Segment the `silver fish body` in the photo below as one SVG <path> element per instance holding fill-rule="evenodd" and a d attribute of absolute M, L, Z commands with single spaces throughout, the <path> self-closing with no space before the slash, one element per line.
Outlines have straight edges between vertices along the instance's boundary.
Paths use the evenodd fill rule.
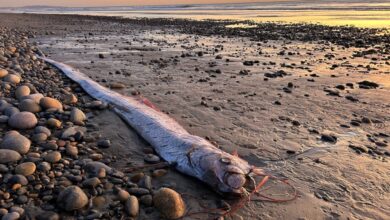
<path fill-rule="evenodd" d="M 45 61 L 61 70 L 65 75 L 78 84 L 90 95 L 96 99 L 113 105 L 115 110 L 120 116 L 125 121 L 141 135 L 146 141 L 150 143 L 158 154 L 165 160 L 179 171 L 183 173 L 194 177 L 206 183 L 219 192 L 224 193 L 242 194 L 245 190 L 243 188 L 246 182 L 246 178 L 253 168 L 244 160 L 236 156 L 234 156 L 219 149 L 203 138 L 190 134 L 174 120 L 162 112 L 145 104 L 139 100 L 134 98 L 122 95 L 102 86 L 77 70 L 65 64 L 46 58 L 41 58 Z"/>

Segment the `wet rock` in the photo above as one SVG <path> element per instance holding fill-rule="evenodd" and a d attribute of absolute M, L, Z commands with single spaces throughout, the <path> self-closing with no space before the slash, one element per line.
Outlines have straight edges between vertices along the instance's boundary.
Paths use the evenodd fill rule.
<path fill-rule="evenodd" d="M 51 118 L 47 120 L 46 125 L 51 128 L 57 128 L 57 129 L 61 127 L 62 123 L 60 120 L 53 118 Z"/>
<path fill-rule="evenodd" d="M 4 81 L 12 84 L 16 84 L 20 83 L 21 79 L 21 77 L 15 74 L 10 74 L 6 75 L 3 79 Z"/>
<path fill-rule="evenodd" d="M 74 124 L 78 125 L 82 125 L 86 119 L 86 115 L 81 110 L 77 108 L 72 108 L 70 115 L 70 122 L 71 120 Z"/>
<path fill-rule="evenodd" d="M 0 164 L 4 164 L 12 162 L 15 162 L 21 159 L 22 158 L 20 154 L 17 152 L 13 150 L 5 149 L 0 149 Z"/>
<path fill-rule="evenodd" d="M 20 86 L 16 89 L 15 94 L 16 98 L 19 99 L 22 97 L 30 95 L 30 91 L 31 92 L 29 87 L 24 85 L 22 86 Z"/>
<path fill-rule="evenodd" d="M 336 142 L 337 144 L 337 137 L 335 135 L 329 134 L 322 134 L 321 139 L 322 141 L 335 144 Z"/>
<path fill-rule="evenodd" d="M 51 109 L 62 110 L 63 108 L 62 104 L 56 99 L 48 97 L 43 97 L 45 98 L 40 99 L 40 103 L 38 104 L 40 104 L 42 108 L 47 109 Z"/>
<path fill-rule="evenodd" d="M 368 153 L 369 149 L 367 147 L 360 145 L 358 145 L 350 144 L 349 147 L 354 150 L 358 153 Z"/>
<path fill-rule="evenodd" d="M 99 140 L 97 144 L 98 147 L 103 148 L 108 148 L 112 145 L 111 144 L 110 140 L 106 139 L 102 140 Z"/>
<path fill-rule="evenodd" d="M 51 134 L 51 131 L 47 128 L 43 126 L 38 126 L 34 129 L 34 133 L 39 134 L 39 133 L 43 133 L 47 135 L 48 136 L 52 135 Z"/>
<path fill-rule="evenodd" d="M 138 216 L 139 210 L 139 203 L 137 197 L 133 196 L 130 196 L 126 202 L 124 208 L 126 212 L 130 217 L 134 217 Z"/>
<path fill-rule="evenodd" d="M 120 189 L 119 191 L 118 189 L 117 197 L 119 201 L 123 202 L 128 200 L 130 196 L 130 195 L 126 190 Z"/>
<path fill-rule="evenodd" d="M 164 176 L 167 172 L 167 170 L 163 169 L 157 169 L 153 171 L 152 176 L 155 177 L 159 177 Z"/>
<path fill-rule="evenodd" d="M 68 128 L 62 133 L 61 138 L 62 139 L 66 140 L 70 138 L 71 137 L 75 136 L 76 134 L 82 132 L 80 133 L 84 133 L 86 130 L 86 128 L 77 126 L 73 126 Z"/>
<path fill-rule="evenodd" d="M 6 116 L 10 117 L 15 114 L 20 112 L 18 108 L 14 107 L 6 107 L 8 108 L 4 109 L 4 112 L 3 112 Z"/>
<path fill-rule="evenodd" d="M 0 123 L 2 123 L 3 124 L 8 122 L 9 118 L 9 117 L 5 115 L 1 115 L 0 118 Z"/>
<path fill-rule="evenodd" d="M 167 188 L 161 188 L 154 194 L 153 198 L 153 202 L 155 207 L 159 210 L 163 217 L 170 219 L 177 219 L 183 217 L 185 213 L 186 207 L 185 209 L 185 204 L 183 200 L 180 195 L 175 191 L 171 189 Z"/>
<path fill-rule="evenodd" d="M 94 161 L 86 164 L 83 168 L 89 175 L 94 176 L 98 176 L 102 169 L 106 172 L 108 173 L 112 173 L 112 168 L 101 162 L 95 161 Z"/>
<path fill-rule="evenodd" d="M 51 170 L 51 165 L 47 162 L 42 162 L 38 164 L 37 168 L 38 170 L 43 172 L 47 172 Z"/>
<path fill-rule="evenodd" d="M 62 99 L 63 103 L 66 104 L 73 104 L 77 103 L 78 99 L 77 98 L 74 94 L 65 94 Z"/>
<path fill-rule="evenodd" d="M 146 206 L 152 206 L 153 204 L 153 197 L 150 195 L 143 195 L 145 196 L 141 196 L 139 200 L 141 204 L 145 205 Z"/>
<path fill-rule="evenodd" d="M 28 184 L 28 181 L 26 177 L 22 175 L 18 174 L 14 175 L 8 180 L 8 183 L 13 184 L 22 184 L 20 185 L 24 186 Z"/>
<path fill-rule="evenodd" d="M 56 151 L 53 151 L 48 153 L 44 156 L 44 160 L 50 163 L 56 163 L 60 161 L 62 157 L 60 152 Z"/>
<path fill-rule="evenodd" d="M 21 129 L 29 129 L 33 128 L 37 125 L 38 121 L 34 114 L 30 112 L 19 112 L 21 113 L 17 113 L 11 116 L 8 121 L 8 125 L 12 127 L 12 128 Z"/>
<path fill-rule="evenodd" d="M 100 183 L 101 185 L 101 182 L 99 178 L 95 177 L 94 177 L 92 178 L 91 178 L 84 180 L 82 184 L 84 185 L 82 186 L 93 188 L 97 187 Z"/>
<path fill-rule="evenodd" d="M 109 87 L 113 89 L 122 89 L 126 87 L 125 85 L 121 83 L 113 82 L 114 83 L 110 83 Z"/>
<path fill-rule="evenodd" d="M 81 209 L 87 205 L 88 203 L 88 198 L 81 188 L 77 186 L 70 186 L 65 189 L 65 190 L 61 191 L 59 195 L 58 194 L 57 202 L 58 206 L 67 211 L 72 211 Z"/>
<path fill-rule="evenodd" d="M 35 163 L 31 162 L 24 162 L 26 163 L 19 164 L 19 165 L 15 167 L 15 174 L 20 174 L 26 176 L 32 175 L 35 171 L 36 170 L 36 166 Z"/>
<path fill-rule="evenodd" d="M 39 104 L 40 101 L 43 97 L 43 95 L 39 93 L 34 93 L 36 94 L 31 94 L 26 96 L 22 96 L 20 99 L 20 101 L 28 99 L 32 100 L 38 104 Z"/>
<path fill-rule="evenodd" d="M 38 143 L 42 143 L 47 140 L 48 136 L 44 133 L 37 133 L 39 134 L 34 134 L 31 139 L 33 142 Z"/>
<path fill-rule="evenodd" d="M 359 88 L 366 89 L 375 89 L 379 87 L 379 83 L 378 85 L 377 83 L 365 80 L 365 81 L 358 82 Z"/>
<path fill-rule="evenodd" d="M 17 212 L 12 212 L 8 213 L 2 217 L 2 220 L 18 220 L 20 218 L 20 214 Z"/>
<path fill-rule="evenodd" d="M 26 99 L 20 102 L 18 108 L 19 106 L 20 111 L 24 111 L 34 113 L 40 112 L 41 110 L 41 106 L 34 101 L 35 100 L 30 99 Z"/>
<path fill-rule="evenodd" d="M 145 162 L 150 163 L 156 163 L 160 162 L 160 158 L 156 155 L 152 154 L 147 154 L 146 156 L 145 154 L 144 160 Z"/>
<path fill-rule="evenodd" d="M 8 71 L 5 69 L 0 68 L 0 78 L 4 78 L 7 74 L 8 76 Z"/>
<path fill-rule="evenodd" d="M 3 140 L 0 144 L 0 148 L 2 149 L 6 149 L 13 150 L 21 154 L 26 154 L 29 150 L 31 145 L 31 141 L 27 138 L 16 131 L 10 131 L 4 136 Z"/>

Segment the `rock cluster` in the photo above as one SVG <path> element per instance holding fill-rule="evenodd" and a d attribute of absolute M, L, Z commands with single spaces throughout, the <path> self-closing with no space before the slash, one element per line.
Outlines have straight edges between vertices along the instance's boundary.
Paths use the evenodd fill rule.
<path fill-rule="evenodd" d="M 108 219 L 128 217 L 135 218 L 142 213 L 141 208 L 159 210 L 162 216 L 172 219 L 180 218 L 184 215 L 185 207 L 180 195 L 170 189 L 162 189 L 154 193 L 156 189 L 152 185 L 152 179 L 164 175 L 167 171 L 163 169 L 156 170 L 156 175 L 144 175 L 137 179 L 108 166 L 116 158 L 104 152 L 113 146 L 108 138 L 101 138 L 98 125 L 92 123 L 88 118 L 107 108 L 106 104 L 92 99 L 76 84 L 37 58 L 35 54 L 41 54 L 38 48 L 29 44 L 27 41 L 31 34 L 0 28 L 0 101 L 0 219 L 59 219 L 63 216 L 73 216 L 78 219 Z M 146 163 L 156 163 L 160 161 L 159 157 L 149 152 L 145 157 Z M 167 207 L 166 201 L 173 203 Z"/>

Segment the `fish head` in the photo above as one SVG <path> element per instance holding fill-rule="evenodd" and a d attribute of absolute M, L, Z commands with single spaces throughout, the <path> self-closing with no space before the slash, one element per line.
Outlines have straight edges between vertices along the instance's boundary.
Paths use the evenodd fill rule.
<path fill-rule="evenodd" d="M 251 166 L 245 161 L 235 156 L 229 155 L 225 155 L 218 160 L 214 161 L 216 170 L 215 171 L 216 176 L 218 181 L 217 190 L 222 194 L 233 196 L 242 196 L 246 191 L 244 187 L 247 183 L 248 179 L 248 176 L 251 171 Z"/>

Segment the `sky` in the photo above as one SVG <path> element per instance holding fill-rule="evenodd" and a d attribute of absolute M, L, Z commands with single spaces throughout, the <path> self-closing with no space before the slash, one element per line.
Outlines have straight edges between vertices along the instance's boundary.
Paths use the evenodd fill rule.
<path fill-rule="evenodd" d="M 0 7 L 15 7 L 26 6 L 41 5 L 56 6 L 79 7 L 83 7 L 87 6 L 91 7 L 96 6 L 122 6 L 145 5 L 157 5 L 180 4 L 202 4 L 225 3 L 232 3 L 255 2 L 289 1 L 291 0 L 0 0 Z"/>

